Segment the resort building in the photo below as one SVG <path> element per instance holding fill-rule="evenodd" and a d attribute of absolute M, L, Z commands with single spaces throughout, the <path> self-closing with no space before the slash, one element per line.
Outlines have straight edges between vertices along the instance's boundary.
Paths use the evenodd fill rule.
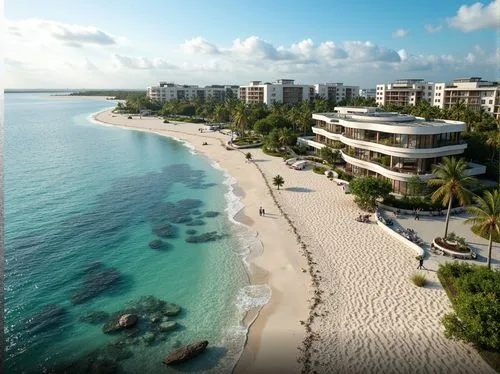
<path fill-rule="evenodd" d="M 198 98 L 204 100 L 210 97 L 218 101 L 224 101 L 229 96 L 238 98 L 239 86 L 221 85 L 213 85 L 204 87 L 200 87 L 196 85 L 178 85 L 173 83 L 159 82 L 158 86 L 153 86 L 147 87 L 147 97 L 152 100 L 156 100 L 162 103 L 172 100 L 178 100 L 183 99 L 190 100 Z"/>
<path fill-rule="evenodd" d="M 422 100 L 426 100 L 430 103 L 435 105 L 435 94 L 437 89 L 440 93 L 439 88 L 444 89 L 445 83 L 438 83 L 426 82 L 422 79 L 401 79 L 389 84 L 378 84 L 376 87 L 376 95 L 375 97 L 377 105 L 381 106 L 382 105 L 392 104 L 399 105 L 415 105 Z"/>
<path fill-rule="evenodd" d="M 376 102 L 379 106 L 388 104 L 405 105 L 415 105 L 422 100 L 426 100 L 431 104 L 440 108 L 446 109 L 460 103 L 474 110 L 478 110 L 482 108 L 487 112 L 491 113 L 496 118 L 500 118 L 500 89 L 498 83 L 481 80 L 480 76 L 479 77 L 461 78 L 455 79 L 452 84 L 425 82 L 423 79 L 414 79 L 398 80 L 389 84 L 380 84 L 376 86 L 375 96 Z"/>
<path fill-rule="evenodd" d="M 356 175 L 373 176 L 390 180 L 395 193 L 407 194 L 407 182 L 413 176 L 417 175 L 424 181 L 433 177 L 432 170 L 433 165 L 439 164 L 444 156 L 460 156 L 468 146 L 460 137 L 461 132 L 465 131 L 466 126 L 464 122 L 438 119 L 428 121 L 416 116 L 380 111 L 374 107 L 336 107 L 334 113 L 316 113 L 312 116 L 315 121 L 313 128 L 314 137 L 303 137 L 298 139 L 299 144 L 310 146 L 318 150 L 326 146 L 338 147 L 346 164 L 346 170 Z M 485 166 L 469 163 L 467 171 L 468 175 L 476 175 L 485 173 Z"/>
<path fill-rule="evenodd" d="M 314 90 L 315 96 L 318 97 L 335 102 L 338 102 L 359 96 L 359 86 L 344 86 L 343 83 L 326 83 L 324 84 L 314 84 Z"/>
<path fill-rule="evenodd" d="M 377 90 L 374 88 L 370 88 L 366 89 L 359 89 L 359 97 L 367 98 L 371 98 L 375 99 Z"/>
<path fill-rule="evenodd" d="M 443 91 L 442 100 L 438 103 L 433 104 L 445 108 L 449 108 L 455 105 L 459 102 L 474 110 L 478 110 L 482 108 L 496 117 L 494 118 L 500 118 L 500 88 L 497 82 L 490 82 L 481 80 L 479 77 L 473 77 L 469 78 L 462 78 L 456 79 L 450 84 L 445 86 Z"/>
<path fill-rule="evenodd" d="M 268 82 L 264 83 L 260 81 L 252 81 L 247 85 L 239 87 L 239 95 L 240 99 L 247 103 L 253 103 L 258 102 L 270 105 L 276 102 L 287 104 L 294 104 L 306 100 L 310 100 L 314 98 L 314 87 L 310 85 L 299 85 L 294 83 L 294 80 L 290 79 L 279 79 L 272 83 Z"/>

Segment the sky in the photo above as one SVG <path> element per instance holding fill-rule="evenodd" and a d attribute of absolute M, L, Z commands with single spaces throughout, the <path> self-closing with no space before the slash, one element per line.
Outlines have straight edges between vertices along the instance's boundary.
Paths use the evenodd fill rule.
<path fill-rule="evenodd" d="M 144 88 L 162 81 L 184 84 L 245 84 L 252 80 L 272 81 L 283 78 L 306 84 L 336 82 L 368 88 L 402 78 L 419 78 L 434 82 L 449 82 L 456 78 L 478 76 L 488 80 L 500 80 L 500 0 L 479 2 L 443 0 L 397 1 L 386 0 L 326 1 L 281 1 L 171 0 L 4 0 L 4 44 L 5 88 Z"/>

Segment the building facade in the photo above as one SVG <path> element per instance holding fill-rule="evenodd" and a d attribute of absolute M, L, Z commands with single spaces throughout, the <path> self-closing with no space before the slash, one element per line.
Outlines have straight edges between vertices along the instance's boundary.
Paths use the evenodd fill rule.
<path fill-rule="evenodd" d="M 312 129 L 315 136 L 299 138 L 298 143 L 312 147 L 318 150 L 326 146 L 333 146 L 340 149 L 342 157 L 346 163 L 346 170 L 358 176 L 373 176 L 391 181 L 394 192 L 402 194 L 408 193 L 408 180 L 417 174 L 424 182 L 433 177 L 432 170 L 433 165 L 439 164 L 444 156 L 460 156 L 468 145 L 459 137 L 466 127 L 465 122 L 446 120 L 438 120 L 426 121 L 422 118 L 409 115 L 379 111 L 373 107 L 336 107 L 334 113 L 313 113 L 315 124 Z M 485 173 L 485 166 L 469 163 L 466 171 L 467 175 L 476 175 Z"/>
<path fill-rule="evenodd" d="M 375 99 L 377 90 L 374 88 L 370 88 L 366 89 L 359 89 L 359 96 L 365 98 L 371 98 Z"/>
<path fill-rule="evenodd" d="M 479 77 L 455 79 L 451 84 L 426 82 L 421 79 L 414 79 L 398 80 L 392 83 L 386 84 L 380 84 L 376 86 L 376 102 L 379 106 L 388 104 L 405 105 L 415 105 L 424 100 L 437 107 L 447 109 L 452 107 L 458 103 L 460 103 L 474 110 L 478 110 L 482 108 L 487 112 L 491 113 L 496 118 L 500 118 L 500 89 L 497 82 L 492 82 L 484 81 Z"/>
<path fill-rule="evenodd" d="M 239 93 L 239 86 L 221 85 L 213 85 L 204 87 L 200 87 L 196 85 L 178 85 L 173 83 L 159 82 L 159 84 L 155 86 L 151 86 L 146 88 L 147 96 L 152 100 L 156 100 L 162 103 L 173 100 L 179 100 L 183 99 L 190 100 L 197 99 L 204 100 L 210 97 L 218 101 L 223 101 L 230 96 L 237 98 Z"/>
<path fill-rule="evenodd" d="M 247 103 L 254 103 L 258 102 L 270 105 L 274 103 L 295 104 L 305 100 L 310 100 L 314 98 L 314 87 L 310 85 L 299 85 L 294 83 L 294 80 L 288 79 L 279 79 L 272 83 L 267 82 L 263 83 L 260 81 L 253 81 L 246 85 L 239 87 L 239 98 Z"/>
<path fill-rule="evenodd" d="M 354 98 L 359 96 L 359 86 L 346 86 L 342 83 L 326 83 L 324 84 L 315 84 L 314 86 L 315 96 L 318 97 L 335 102 L 339 102 L 343 100 Z"/>

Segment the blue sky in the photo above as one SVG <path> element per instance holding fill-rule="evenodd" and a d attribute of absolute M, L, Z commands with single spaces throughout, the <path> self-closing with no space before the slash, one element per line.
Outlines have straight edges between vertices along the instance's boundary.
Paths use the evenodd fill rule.
<path fill-rule="evenodd" d="M 335 1 L 234 1 L 88 0 L 84 1 L 36 0 L 5 0 L 5 15 L 7 30 L 5 47 L 6 87 L 47 87 L 142 88 L 159 80 L 196 84 L 230 83 L 242 84 L 250 80 L 272 80 L 283 77 L 290 77 L 304 83 L 339 81 L 366 87 L 404 77 L 415 77 L 442 82 L 461 76 L 481 76 L 487 79 L 498 79 L 499 51 L 497 42 L 500 23 L 500 0 L 479 2 L 457 1 Z"/>

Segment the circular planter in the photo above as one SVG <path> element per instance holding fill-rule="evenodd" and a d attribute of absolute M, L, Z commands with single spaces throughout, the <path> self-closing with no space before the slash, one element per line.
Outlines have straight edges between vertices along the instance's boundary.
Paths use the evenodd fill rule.
<path fill-rule="evenodd" d="M 437 243 L 437 239 L 441 239 L 442 240 L 441 238 L 435 238 L 432 243 L 434 247 L 442 251 L 444 255 L 445 254 L 448 255 L 453 258 L 468 259 L 472 259 L 473 257 L 473 252 L 468 248 L 467 247 L 467 251 L 463 252 L 457 251 L 447 248 L 444 246 Z M 455 245 L 458 245 L 458 243 L 454 241 L 446 241 L 447 244 L 451 246 L 453 242 L 457 244 Z"/>

